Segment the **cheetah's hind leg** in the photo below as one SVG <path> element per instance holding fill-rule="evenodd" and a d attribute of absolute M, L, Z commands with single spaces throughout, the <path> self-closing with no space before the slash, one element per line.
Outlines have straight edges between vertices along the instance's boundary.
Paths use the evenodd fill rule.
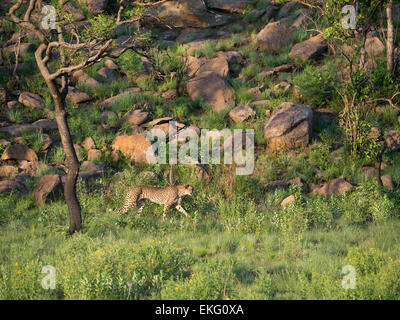
<path fill-rule="evenodd" d="M 118 212 L 120 214 L 124 214 L 128 212 L 129 210 L 130 209 L 137 204 L 137 201 L 139 194 L 138 190 L 134 189 L 129 191 L 126 197 L 126 199 L 124 205 Z"/>
<path fill-rule="evenodd" d="M 138 216 L 140 216 L 141 212 L 142 212 L 145 205 L 145 201 L 146 200 L 142 199 L 140 200 L 139 200 L 137 204 L 138 212 Z"/>

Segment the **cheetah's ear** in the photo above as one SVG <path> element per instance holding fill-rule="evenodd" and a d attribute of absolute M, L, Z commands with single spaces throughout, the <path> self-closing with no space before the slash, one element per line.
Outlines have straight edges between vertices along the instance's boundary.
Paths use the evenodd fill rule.
<path fill-rule="evenodd" d="M 187 189 L 191 186 L 187 184 L 188 185 L 185 185 L 186 190 Z"/>

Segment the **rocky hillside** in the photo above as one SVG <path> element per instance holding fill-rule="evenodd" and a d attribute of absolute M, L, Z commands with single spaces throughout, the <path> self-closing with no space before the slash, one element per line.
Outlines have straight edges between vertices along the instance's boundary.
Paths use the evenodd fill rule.
<path fill-rule="evenodd" d="M 400 158 L 399 70 L 397 63 L 392 74 L 387 74 L 385 25 L 367 33 L 365 49 L 365 68 L 368 72 L 369 90 L 362 93 L 361 113 L 346 119 L 346 105 L 343 95 L 348 66 L 343 66 L 344 57 L 320 31 L 323 25 L 319 11 L 294 1 L 240 0 L 181 0 L 163 2 L 147 9 L 149 14 L 141 23 L 133 22 L 117 28 L 114 49 L 119 51 L 138 33 L 147 35 L 147 56 L 128 51 L 116 59 L 108 58 L 85 69 L 74 72 L 69 80 L 66 108 L 74 145 L 80 164 L 78 191 L 84 219 L 84 231 L 101 238 L 110 230 L 136 230 L 146 237 L 177 232 L 177 240 L 183 233 L 194 234 L 220 233 L 259 234 L 273 231 L 276 236 L 268 259 L 278 259 L 274 273 L 284 268 L 281 262 L 290 256 L 300 260 L 312 251 L 307 245 L 318 246 L 318 240 L 305 242 L 303 235 L 310 230 L 322 230 L 322 235 L 348 228 L 399 219 Z M 28 32 L 20 31 L 5 15 L 13 1 L 3 1 L 0 5 L 0 35 L 2 44 L 0 62 L 0 226 L 8 229 L 16 220 L 22 229 L 37 225 L 57 234 L 67 229 L 68 217 L 63 195 L 67 167 L 54 113 L 52 98 L 36 64 L 34 54 L 39 42 Z M 144 208 L 144 217 L 115 217 L 114 211 L 122 205 L 128 186 L 142 184 L 157 186 L 168 186 L 169 164 L 147 164 L 146 151 L 151 144 L 146 136 L 150 129 L 157 128 L 169 135 L 171 122 L 176 120 L 177 134 L 168 139 L 183 144 L 192 129 L 199 135 L 202 129 L 254 129 L 255 169 L 250 176 L 235 176 L 235 165 L 175 165 L 173 180 L 178 183 L 195 185 L 195 195 L 184 204 L 195 221 L 192 225 L 176 212 L 170 213 L 171 223 L 159 223 L 162 207 Z M 95 16 L 116 14 L 117 0 L 70 0 L 64 7 L 75 19 L 77 29 L 81 33 Z M 174 279 L 170 278 L 163 290 L 155 287 L 137 296 L 148 297 L 156 291 L 164 297 L 172 297 Z M 196 262 L 218 253 L 195 247 Z M 400 25 L 400 4 L 393 5 L 393 23 L 397 29 Z M 253 294 L 259 298 L 273 297 L 276 292 L 292 297 L 281 287 L 275 292 Z M 185 299 L 192 288 L 181 283 L 178 293 Z M 351 141 L 348 125 L 354 123 L 359 136 Z M 343 52 L 353 52 L 354 47 L 342 45 Z M 400 37 L 395 33 L 396 56 Z M 226 245 L 225 252 L 240 250 Z M 286 249 L 281 257 L 281 238 Z M 238 296 L 249 298 L 254 292 Z M 238 282 L 245 287 L 254 283 Z"/>
<path fill-rule="evenodd" d="M 83 162 L 81 176 L 86 178 L 99 176 L 107 162 L 106 170 L 115 171 L 113 164 L 119 161 L 120 153 L 135 162 L 145 161 L 144 152 L 150 144 L 145 137 L 147 128 L 154 127 L 168 132 L 169 120 L 178 120 L 178 130 L 184 135 L 186 128 L 193 128 L 199 133 L 202 124 L 214 125 L 208 118 L 220 117 L 219 127 L 231 127 L 233 123 L 242 128 L 255 128 L 257 153 L 272 152 L 280 150 L 295 150 L 321 140 L 320 131 L 335 127 L 341 107 L 338 100 L 328 101 L 323 98 L 314 105 L 306 83 L 302 83 L 301 73 L 306 65 L 315 66 L 314 73 L 325 69 L 324 63 L 333 57 L 323 36 L 305 32 L 311 25 L 316 12 L 294 1 L 283 4 L 264 1 L 209 1 L 187 0 L 182 1 L 168 1 L 151 8 L 152 14 L 160 17 L 169 28 L 164 30 L 149 18 L 142 26 L 153 32 L 153 40 L 162 51 L 157 53 L 162 60 L 169 53 L 179 58 L 179 54 L 186 53 L 185 87 L 183 97 L 176 97 L 176 73 L 168 66 L 160 66 L 167 70 L 164 82 L 155 78 L 154 66 L 147 58 L 130 56 L 117 61 L 107 60 L 88 70 L 75 72 L 72 77 L 67 97 L 71 111 L 71 125 L 75 140 L 75 148 Z M 39 74 L 35 74 L 35 63 L 32 56 L 36 45 L 28 34 L 19 39 L 19 33 L 13 33 L 13 27 L 5 22 L 0 32 L 3 38 L 1 103 L 2 107 L 0 132 L 2 136 L 1 193 L 26 190 L 24 183 L 49 172 L 63 176 L 62 152 L 56 130 L 57 126 L 52 117 L 52 105 Z M 113 8 L 113 1 L 87 1 L 88 13 L 80 10 L 77 3 L 69 1 L 67 10 L 84 24 L 87 15 L 99 14 Z M 374 128 L 378 135 L 385 135 L 392 151 L 400 149 L 400 136 L 395 130 L 399 124 L 393 120 L 394 127 Z M 368 37 L 367 51 L 375 62 L 384 53 L 385 47 L 377 33 Z M 311 186 L 312 190 L 323 190 L 324 194 L 351 189 L 341 177 L 342 182 L 328 181 L 322 186 Z M 42 199 L 63 181 L 50 184 L 44 189 L 39 186 L 51 178 L 46 175 L 35 190 L 35 197 Z M 335 142 L 330 145 L 335 162 L 341 162 L 341 145 Z M 115 41 L 120 44 L 135 27 L 130 25 L 120 29 L 121 36 Z M 392 189 L 396 183 L 390 174 L 383 176 L 383 183 Z M 204 113 L 190 101 L 200 101 L 211 109 Z M 133 59 L 140 65 L 139 71 L 129 69 Z M 16 65 L 12 58 L 17 46 L 19 61 Z M 320 182 L 331 177 L 321 173 L 322 177 L 311 182 Z M 383 112 L 390 112 L 387 106 L 378 106 Z M 364 167 L 363 171 L 373 172 L 373 167 Z M 91 115 L 82 119 L 81 112 Z M 81 121 L 90 122 L 82 126 Z M 317 91 L 326 88 L 313 88 Z"/>

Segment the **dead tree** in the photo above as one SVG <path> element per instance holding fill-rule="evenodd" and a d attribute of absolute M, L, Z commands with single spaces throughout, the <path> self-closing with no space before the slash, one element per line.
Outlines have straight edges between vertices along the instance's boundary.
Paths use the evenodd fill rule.
<path fill-rule="evenodd" d="M 76 184 L 79 173 L 80 164 L 76 154 L 67 120 L 67 114 L 65 101 L 68 91 L 69 77 L 73 72 L 84 69 L 100 61 L 106 57 L 117 58 L 128 50 L 133 50 L 138 53 L 140 47 L 137 43 L 138 37 L 130 37 L 123 44 L 119 44 L 119 50 L 115 51 L 115 44 L 112 29 L 105 34 L 97 33 L 91 34 L 87 32 L 83 38 L 73 21 L 67 20 L 71 17 L 63 13 L 63 5 L 69 0 L 58 0 L 58 7 L 56 11 L 56 30 L 42 30 L 40 23 L 31 18 L 34 12 L 41 16 L 41 8 L 47 4 L 40 0 L 17 0 L 15 4 L 9 9 L 8 16 L 19 28 L 33 34 L 40 44 L 35 52 L 35 61 L 51 95 L 54 105 L 54 114 L 66 159 L 67 174 L 64 189 L 64 194 L 69 213 L 70 224 L 69 229 L 70 234 L 82 229 L 81 208 L 76 193 Z M 146 15 L 141 13 L 137 16 L 126 19 L 122 19 L 122 13 L 129 1 L 119 0 L 120 7 L 113 20 L 115 26 L 142 20 Z M 136 6 L 146 7 L 157 3 L 146 3 L 142 1 L 129 2 Z M 57 70 L 51 70 L 50 61 L 58 61 Z M 90 27 L 86 27 L 86 31 L 88 31 Z"/>
<path fill-rule="evenodd" d="M 394 37 L 395 39 L 394 33 L 394 29 L 392 13 L 392 0 L 389 0 L 386 7 L 387 25 L 387 39 L 386 44 L 387 66 L 387 71 L 391 73 L 394 71 Z"/>

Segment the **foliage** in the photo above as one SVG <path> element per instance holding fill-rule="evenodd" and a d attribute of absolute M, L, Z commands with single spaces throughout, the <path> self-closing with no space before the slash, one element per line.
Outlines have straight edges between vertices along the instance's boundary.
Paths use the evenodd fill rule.
<path fill-rule="evenodd" d="M 162 299 L 179 299 L 202 300 L 207 299 L 218 300 L 231 298 L 234 294 L 232 267 L 231 263 L 228 261 L 209 261 L 206 268 L 196 273 L 192 273 L 189 279 L 181 280 L 177 282 L 168 281 L 161 293 Z"/>
<path fill-rule="evenodd" d="M 304 72 L 297 75 L 294 79 L 295 85 L 299 88 L 302 95 L 307 102 L 314 106 L 322 106 L 330 102 L 335 95 L 338 85 L 337 65 L 333 62 L 328 62 L 327 64 L 320 68 L 310 65 L 306 66 Z"/>

